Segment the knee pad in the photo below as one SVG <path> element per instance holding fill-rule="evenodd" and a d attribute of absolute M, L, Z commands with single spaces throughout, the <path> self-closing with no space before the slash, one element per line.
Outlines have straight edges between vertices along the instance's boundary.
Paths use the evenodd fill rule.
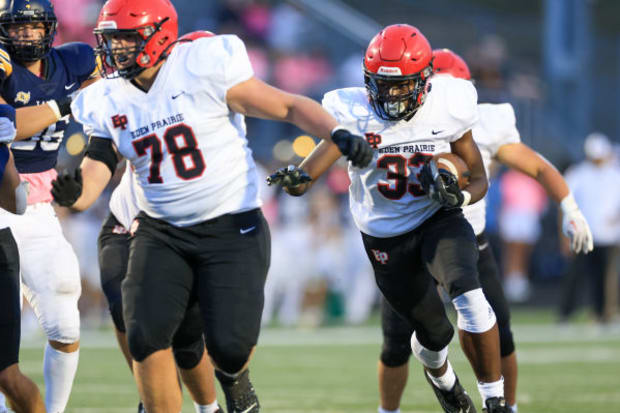
<path fill-rule="evenodd" d="M 77 307 L 77 298 L 69 295 L 55 296 L 40 296 L 41 303 L 33 306 L 38 319 L 49 340 L 55 341 L 66 344 L 74 343 L 80 340 L 80 320 L 79 311 Z M 38 305 L 44 303 L 44 305 Z"/>
<path fill-rule="evenodd" d="M 109 311 L 114 324 L 116 329 L 124 334 L 126 331 L 123 315 L 122 301 L 116 302 L 109 302 Z"/>
<path fill-rule="evenodd" d="M 136 325 L 137 326 L 127 326 L 127 336 L 128 346 L 133 359 L 139 362 L 141 362 L 150 355 L 155 352 L 168 347 L 158 348 L 154 343 L 155 341 L 150 339 L 150 337 L 146 332 L 144 328 Z"/>
<path fill-rule="evenodd" d="M 173 352 L 176 363 L 179 368 L 187 370 L 193 368 L 198 365 L 203 356 L 205 350 L 205 346 L 204 341 L 201 336 L 200 340 L 182 347 L 176 347 L 173 342 Z"/>
<path fill-rule="evenodd" d="M 216 366 L 226 374 L 233 375 L 239 372 L 249 359 L 250 353 L 251 355 L 252 346 L 247 346 L 237 342 L 227 342 L 217 338 L 209 340 L 207 340 L 207 346 L 210 355 Z"/>
<path fill-rule="evenodd" d="M 505 357 L 509 355 L 515 351 L 515 346 L 512 332 L 510 328 L 510 323 L 504 324 L 498 324 L 500 344 L 500 351 L 501 357 Z"/>
<path fill-rule="evenodd" d="M 483 333 L 491 329 L 496 323 L 496 317 L 494 312 L 485 297 L 481 288 L 468 291 L 456 297 L 452 301 L 458 315 L 457 322 L 459 329 L 472 333 Z"/>
<path fill-rule="evenodd" d="M 411 348 L 409 339 L 403 335 L 398 337 L 384 337 L 384 340 L 380 357 L 381 362 L 388 367 L 398 367 L 407 363 L 411 355 Z"/>
<path fill-rule="evenodd" d="M 442 367 L 447 359 L 448 355 L 448 346 L 445 347 L 439 351 L 434 351 L 427 348 L 422 345 L 418 340 L 415 331 L 411 337 L 411 348 L 413 353 L 418 360 L 425 366 L 429 368 L 436 369 Z"/>

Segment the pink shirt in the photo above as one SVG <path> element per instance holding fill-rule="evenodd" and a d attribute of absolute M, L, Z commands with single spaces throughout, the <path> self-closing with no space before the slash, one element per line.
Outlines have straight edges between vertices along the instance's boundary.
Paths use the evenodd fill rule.
<path fill-rule="evenodd" d="M 547 202 L 547 197 L 544 188 L 534 179 L 520 172 L 510 170 L 501 177 L 502 205 L 503 209 L 516 209 L 528 211 L 539 214 L 546 208 Z"/>
<path fill-rule="evenodd" d="M 43 202 L 50 202 L 54 199 L 51 194 L 52 184 L 51 186 L 52 181 L 56 179 L 57 175 L 57 171 L 54 168 L 47 171 L 36 173 L 28 173 L 20 174 L 21 180 L 29 182 L 29 193 L 27 201 L 28 205 Z"/>

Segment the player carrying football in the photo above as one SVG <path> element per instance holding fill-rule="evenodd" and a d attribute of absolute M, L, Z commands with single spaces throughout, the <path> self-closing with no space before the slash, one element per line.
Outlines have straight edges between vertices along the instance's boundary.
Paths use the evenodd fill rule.
<path fill-rule="evenodd" d="M 496 317 L 480 288 L 477 271 L 478 248 L 473 230 L 459 208 L 483 199 L 487 189 L 487 180 L 480 152 L 473 140 L 471 130 L 478 118 L 476 105 L 477 92 L 470 82 L 446 76 L 432 79 L 432 48 L 423 35 L 416 27 L 402 24 L 386 27 L 372 39 L 366 51 L 364 62 L 365 88 L 338 89 L 325 94 L 323 105 L 345 127 L 357 134 L 363 134 L 372 145 L 375 153 L 371 164 L 363 169 L 350 164 L 350 210 L 359 229 L 380 290 L 395 311 L 416 329 L 410 338 L 413 354 L 424 364 L 425 374 L 445 412 L 475 412 L 475 406 L 460 384 L 447 358 L 448 347 L 454 332 L 435 287 L 437 282 L 446 289 L 458 314 L 458 326 L 461 345 L 473 368 L 484 404 L 489 413 L 506 413 L 500 366 L 499 338 Z M 311 184 L 302 181 L 317 178 L 339 158 L 337 148 L 329 142 L 323 142 L 296 168 L 283 168 L 271 176 L 271 182 L 283 184 L 292 195 L 302 195 Z M 471 172 L 470 184 L 461 191 L 453 178 L 444 180 L 431 156 L 443 152 L 453 152 L 463 159 Z"/>
<path fill-rule="evenodd" d="M 480 150 L 487 173 L 492 160 L 496 160 L 537 180 L 546 190 L 550 197 L 560 204 L 563 214 L 563 230 L 565 235 L 571 239 L 571 248 L 576 253 L 582 252 L 587 254 L 593 247 L 592 236 L 588 225 L 562 176 L 547 160 L 521 142 L 513 109 L 509 103 L 497 104 L 478 104 L 479 121 L 472 128 L 473 137 Z M 513 413 L 517 412 L 516 392 L 517 384 L 517 360 L 512 332 L 510 328 L 510 311 L 502 289 L 497 264 L 485 234 L 485 199 L 474 204 L 463 207 L 463 213 L 472 226 L 478 241 L 479 257 L 477 262 L 480 282 L 482 289 L 497 317 L 500 339 L 501 362 L 506 401 Z M 408 344 L 413 328 L 392 310 L 390 306 L 382 304 L 382 323 L 384 342 L 379 364 L 379 387 L 381 399 L 380 413 L 398 413 L 400 402 L 406 383 L 408 374 L 408 362 L 411 352 Z M 452 76 L 467 80 L 471 79 L 469 68 L 462 58 L 447 48 L 433 51 L 433 65 L 435 76 Z"/>
<path fill-rule="evenodd" d="M 7 103 L 16 108 L 17 136 L 11 147 L 21 179 L 29 182 L 28 208 L 22 217 L 4 213 L 19 247 L 22 279 L 25 294 L 48 338 L 45 350 L 43 370 L 46 385 L 45 398 L 46 409 L 50 413 L 60 413 L 66 409 L 78 363 L 80 319 L 77 304 L 81 289 L 78 261 L 72 248 L 63 236 L 59 222 L 51 205 L 51 182 L 56 176 L 55 166 L 58 152 L 68 121 L 70 95 L 89 82 L 96 65 L 92 47 L 82 43 L 71 43 L 52 48 L 57 22 L 50 0 L 14 0 L 0 3 L 0 103 Z"/>
<path fill-rule="evenodd" d="M 103 6 L 95 31 L 107 79 L 96 83 L 79 94 L 72 106 L 74 117 L 81 122 L 90 138 L 85 159 L 75 173 L 60 176 L 54 184 L 54 197 L 58 203 L 81 211 L 91 205 L 107 184 L 121 156 L 127 158 L 136 174 L 138 206 L 142 209 L 130 229 L 132 234 L 128 272 L 122 284 L 123 316 L 138 389 L 149 413 L 181 411 L 181 400 L 171 348 L 172 338 L 193 298 L 197 297 L 202 315 L 206 344 L 227 400 L 227 413 L 253 413 L 259 411 L 259 403 L 249 379 L 247 365 L 258 339 L 264 295 L 263 289 L 270 258 L 270 236 L 266 222 L 260 211 L 256 167 L 247 144 L 243 115 L 291 122 L 309 133 L 335 142 L 343 154 L 356 165 L 366 166 L 373 153 L 364 139 L 337 128 L 337 121 L 312 100 L 275 89 L 255 78 L 243 43 L 234 35 L 218 36 L 177 44 L 177 14 L 169 0 L 110 0 Z"/>

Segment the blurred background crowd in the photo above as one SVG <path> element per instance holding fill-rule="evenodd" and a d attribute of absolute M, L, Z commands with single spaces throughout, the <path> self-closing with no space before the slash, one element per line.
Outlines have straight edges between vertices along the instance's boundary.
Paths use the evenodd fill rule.
<path fill-rule="evenodd" d="M 553 307 L 559 322 L 567 322 L 580 311 L 599 324 L 613 322 L 618 316 L 620 252 L 620 116 L 616 116 L 620 97 L 620 27 L 613 20 L 620 12 L 620 3 L 613 0 L 523 0 L 514 3 L 498 0 L 287 0 L 222 0 L 216 1 L 172 0 L 179 12 L 180 34 L 196 30 L 238 34 L 245 42 L 257 77 L 285 90 L 304 94 L 320 101 L 326 90 L 363 84 L 361 60 L 368 41 L 385 25 L 403 22 L 419 27 L 434 48 L 447 47 L 462 55 L 469 64 L 481 102 L 510 102 L 514 106 L 522 141 L 539 151 L 563 172 L 594 233 L 595 249 L 588 257 L 571 257 L 559 231 L 557 209 L 535 181 L 516 172 L 495 168 L 488 197 L 488 232 L 502 268 L 507 297 L 516 305 Z M 265 325 L 310 326 L 333 323 L 364 323 L 376 310 L 378 292 L 359 235 L 349 216 L 346 164 L 337 164 L 304 199 L 290 197 L 265 185 L 262 194 L 273 237 L 272 264 L 266 287 Z M 80 302 L 84 325 L 94 328 L 111 325 L 99 284 L 96 238 L 107 211 L 112 184 L 97 204 L 86 213 L 74 214 L 60 207 L 65 233 L 79 256 L 83 279 L 83 295 Z M 277 167 L 300 161 L 315 145 L 316 139 L 302 135 L 292 126 L 253 119 L 247 121 L 249 142 L 265 176 Z M 78 40 L 94 44 L 92 29 L 103 0 L 54 0 L 59 23 L 58 43 Z M 67 135 L 58 169 L 71 168 L 81 161 L 85 139 L 78 124 Z"/>

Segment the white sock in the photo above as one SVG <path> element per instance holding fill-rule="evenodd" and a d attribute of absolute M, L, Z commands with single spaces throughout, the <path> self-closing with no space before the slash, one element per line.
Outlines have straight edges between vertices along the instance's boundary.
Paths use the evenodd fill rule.
<path fill-rule="evenodd" d="M 499 381 L 488 383 L 484 383 L 478 382 L 477 386 L 480 394 L 482 398 L 482 405 L 485 406 L 487 405 L 485 403 L 487 399 L 495 397 L 504 397 L 504 380 L 502 376 Z"/>
<path fill-rule="evenodd" d="M 378 413 L 401 413 L 400 409 L 399 408 L 395 410 L 386 410 L 379 406 L 378 411 Z"/>
<path fill-rule="evenodd" d="M 46 411 L 49 413 L 63 413 L 68 402 L 72 387 L 73 382 L 77 369 L 79 357 L 79 350 L 75 352 L 69 353 L 59 351 L 51 347 L 48 342 L 45 349 L 44 360 L 44 368 L 43 370 L 46 388 L 45 393 L 45 399 Z"/>
<path fill-rule="evenodd" d="M 4 413 L 7 411 L 6 408 L 6 399 L 3 393 L 1 391 L 0 393 L 0 413 Z"/>
<path fill-rule="evenodd" d="M 509 406 L 512 412 L 513 413 L 518 413 L 518 409 L 517 404 L 516 402 L 514 405 Z"/>
<path fill-rule="evenodd" d="M 432 376 L 427 370 L 426 373 L 430 379 L 439 389 L 447 391 L 451 390 L 454 386 L 456 381 L 456 376 L 453 370 L 449 361 L 447 361 L 447 370 L 442 376 L 438 377 Z"/>
<path fill-rule="evenodd" d="M 219 408 L 217 400 L 216 399 L 213 403 L 206 405 L 200 405 L 195 402 L 194 401 L 194 405 L 196 413 L 215 413 L 218 409 Z"/>

